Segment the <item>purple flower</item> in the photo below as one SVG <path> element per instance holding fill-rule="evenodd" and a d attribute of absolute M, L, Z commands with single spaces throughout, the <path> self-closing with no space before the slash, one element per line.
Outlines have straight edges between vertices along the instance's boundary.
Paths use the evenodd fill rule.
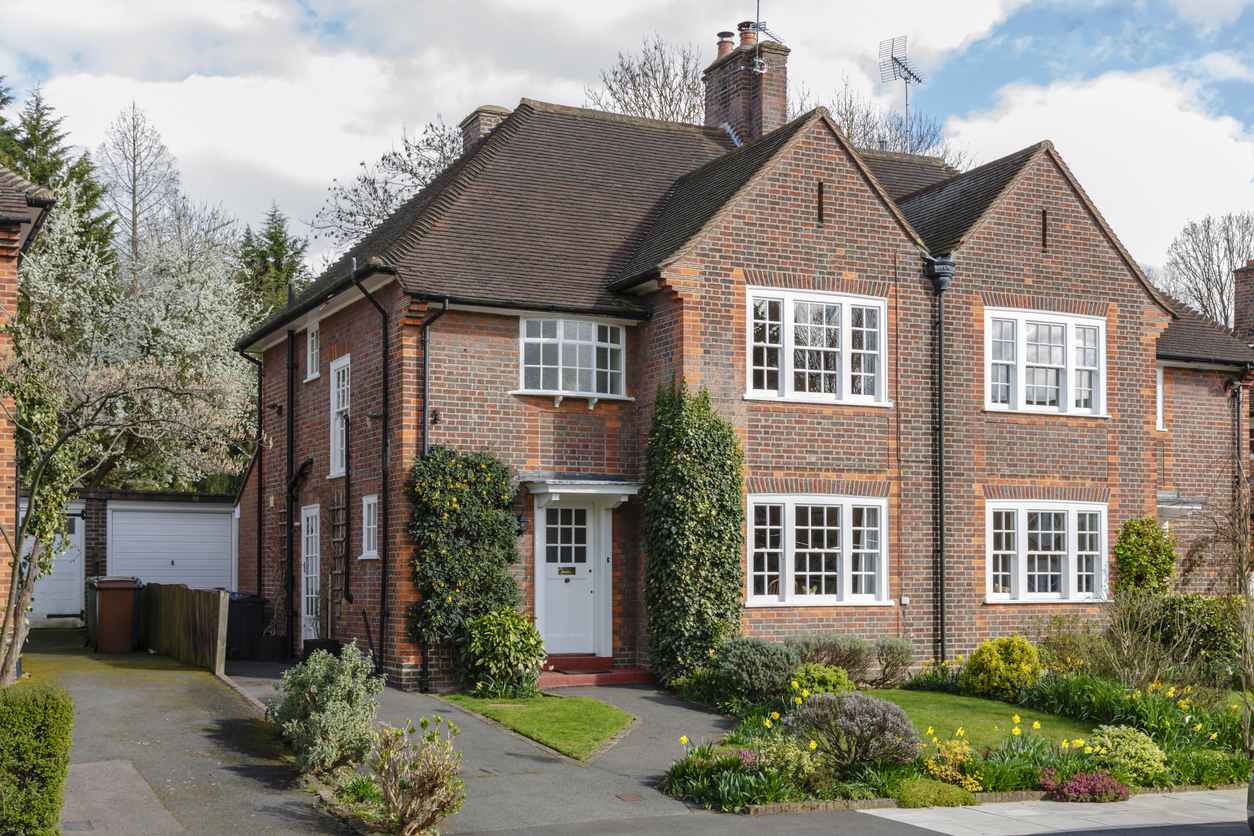
<path fill-rule="evenodd" d="M 1079 772 L 1061 781 L 1054 769 L 1042 769 L 1038 779 L 1041 786 L 1052 793 L 1054 800 L 1065 801 L 1096 802 L 1125 801 L 1130 796 L 1130 790 L 1106 771 L 1097 771 Z"/>
<path fill-rule="evenodd" d="M 755 772 L 758 768 L 758 756 L 754 753 L 750 751 L 742 749 L 734 749 L 729 754 L 739 757 L 745 772 Z"/>

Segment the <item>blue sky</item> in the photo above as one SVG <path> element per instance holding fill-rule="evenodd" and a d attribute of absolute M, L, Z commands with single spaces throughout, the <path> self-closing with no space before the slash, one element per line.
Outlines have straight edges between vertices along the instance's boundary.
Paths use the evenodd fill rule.
<path fill-rule="evenodd" d="M 718 31 L 755 16 L 753 0 L 635 0 L 632 4 L 563 0 L 193 0 L 0 0 L 0 72 L 20 95 L 38 81 L 81 146 L 94 147 L 117 112 L 133 99 L 147 111 L 180 161 L 184 187 L 193 197 L 222 203 L 245 222 L 256 223 L 272 199 L 297 220 L 314 216 L 333 178 L 351 177 L 361 161 L 374 161 L 407 128 L 412 132 L 440 114 L 452 124 L 483 103 L 515 106 L 522 96 L 576 106 L 619 51 L 633 51 L 648 32 L 698 47 L 710 60 Z M 879 40 L 907 34 L 912 58 L 930 77 L 912 96 L 912 104 L 944 120 L 954 139 L 986 162 L 1046 138 L 1052 140 L 1135 258 L 1158 267 L 1172 238 L 1188 219 L 1254 207 L 1254 0 L 1147 0 L 1143 1 L 901 0 L 891 3 L 763 0 L 761 17 L 790 45 L 789 78 L 822 98 L 848 74 L 854 86 L 888 106 L 901 107 L 901 85 L 880 85 L 876 68 Z"/>

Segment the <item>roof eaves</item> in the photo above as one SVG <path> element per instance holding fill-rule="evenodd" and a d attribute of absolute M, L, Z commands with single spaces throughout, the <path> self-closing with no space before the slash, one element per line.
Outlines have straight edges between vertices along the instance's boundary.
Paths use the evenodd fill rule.
<path fill-rule="evenodd" d="M 1173 353 L 1169 352 L 1156 352 L 1156 359 L 1161 360 L 1194 363 L 1201 363 L 1220 366 L 1225 366 L 1238 369 L 1247 368 L 1254 364 L 1254 358 L 1250 359 L 1222 358 L 1211 355 Z"/>
<path fill-rule="evenodd" d="M 649 308 L 633 300 L 619 297 L 622 303 L 621 307 L 611 308 L 607 307 L 552 304 L 540 304 L 532 302 L 463 296 L 415 290 L 405 291 L 410 297 L 428 302 L 448 300 L 451 305 L 515 309 L 523 311 L 549 312 L 632 319 L 647 319 L 650 315 Z"/>

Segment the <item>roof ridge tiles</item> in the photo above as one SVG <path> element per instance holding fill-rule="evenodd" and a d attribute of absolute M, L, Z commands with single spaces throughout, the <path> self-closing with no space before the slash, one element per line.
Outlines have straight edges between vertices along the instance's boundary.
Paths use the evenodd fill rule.
<path fill-rule="evenodd" d="M 671 120 L 664 120 L 619 113 L 592 108 L 587 108 L 544 102 L 524 97 L 520 101 L 520 106 L 526 105 L 539 111 L 570 115 L 587 116 L 604 120 L 649 127 L 678 130 L 689 130 L 713 135 L 725 133 L 721 127 Z"/>
<path fill-rule="evenodd" d="M 1050 149 L 1054 148 L 1052 141 L 1046 139 L 1027 147 L 1003 156 L 977 167 L 964 171 L 958 172 L 947 178 L 902 196 L 896 201 L 900 204 L 922 196 L 932 191 L 939 190 L 953 184 L 958 181 L 976 176 L 1012 160 L 1031 155 L 1043 149 Z"/>
<path fill-rule="evenodd" d="M 50 188 L 36 184 L 4 165 L 0 163 L 0 184 L 25 195 L 29 200 L 46 201 L 54 199 L 54 194 Z"/>

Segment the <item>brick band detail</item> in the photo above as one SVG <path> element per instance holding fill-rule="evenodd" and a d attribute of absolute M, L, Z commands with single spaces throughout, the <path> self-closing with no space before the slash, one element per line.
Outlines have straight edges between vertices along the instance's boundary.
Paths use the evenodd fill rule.
<path fill-rule="evenodd" d="M 805 494 L 880 497 L 889 497 L 891 489 L 891 482 L 883 480 L 778 478 L 772 477 L 750 477 L 746 482 L 746 491 L 751 494 Z"/>
<path fill-rule="evenodd" d="M 1021 485 L 983 484 L 984 498 L 992 500 L 1045 500 L 1075 502 L 1093 502 L 1108 503 L 1111 491 L 1109 487 L 1081 487 L 1057 485 Z"/>
<path fill-rule="evenodd" d="M 817 274 L 794 272 L 783 272 L 760 270 L 744 270 L 745 283 L 750 286 L 772 287 L 784 289 L 813 290 L 879 297 L 887 297 L 892 283 L 888 281 L 845 277 L 832 274 Z"/>
<path fill-rule="evenodd" d="M 981 293 L 981 298 L 985 307 L 1009 308 L 1034 310 L 1099 317 L 1107 316 L 1109 305 L 1106 301 L 1063 298 L 992 292 L 986 291 Z"/>

